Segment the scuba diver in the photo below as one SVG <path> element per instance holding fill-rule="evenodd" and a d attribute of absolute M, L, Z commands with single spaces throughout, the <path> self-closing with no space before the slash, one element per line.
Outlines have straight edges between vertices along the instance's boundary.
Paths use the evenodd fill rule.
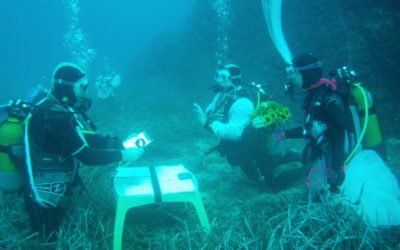
<path fill-rule="evenodd" d="M 49 242 L 57 241 L 66 198 L 71 195 L 71 188 L 80 183 L 78 171 L 80 163 L 91 166 L 104 165 L 121 161 L 134 162 L 144 153 L 142 148 L 124 148 L 121 141 L 116 137 L 98 135 L 94 132 L 95 127 L 86 114 L 90 106 L 90 99 L 85 97 L 88 86 L 88 80 L 83 70 L 77 65 L 70 63 L 61 63 L 55 69 L 52 79 L 52 88 L 46 97 L 35 104 L 24 104 L 31 108 L 21 123 L 25 124 L 22 139 L 20 143 L 25 145 L 24 160 L 16 161 L 16 167 L 21 170 L 23 177 L 23 188 L 26 207 L 30 218 L 32 229 Z"/>
<path fill-rule="evenodd" d="M 217 150 L 221 155 L 226 156 L 228 163 L 232 165 L 239 165 L 249 178 L 257 181 L 274 192 L 280 191 L 293 182 L 288 179 L 279 179 L 275 180 L 272 173 L 272 169 L 277 165 L 292 161 L 300 161 L 300 155 L 290 151 L 283 151 L 278 146 L 279 142 L 283 139 L 280 135 L 280 130 L 271 131 L 254 129 L 249 124 L 255 109 L 255 105 L 253 100 L 256 94 L 252 94 L 250 88 L 247 89 L 241 82 L 241 74 L 240 69 L 237 65 L 231 64 L 227 64 L 217 70 L 214 79 L 217 84 L 211 88 L 216 94 L 212 101 L 204 111 L 198 104 L 194 104 L 198 120 L 200 124 L 213 133 L 220 141 L 218 145 L 210 151 Z"/>
<path fill-rule="evenodd" d="M 241 76 L 240 69 L 237 65 L 231 64 L 225 65 L 215 73 L 214 80 L 218 83 L 211 88 L 216 94 L 211 103 L 209 104 L 204 112 L 199 105 L 195 103 L 194 105 L 196 109 L 200 123 L 207 129 L 211 130 L 216 136 L 226 142 L 239 141 L 244 129 L 249 121 L 250 116 L 254 109 L 254 104 L 249 98 L 244 95 L 241 83 Z M 225 147 L 229 147 L 227 144 Z"/>
<path fill-rule="evenodd" d="M 104 58 L 105 62 L 105 64 L 103 68 L 104 72 L 103 74 L 99 75 L 96 79 L 95 86 L 97 91 L 97 95 L 99 98 L 104 100 L 109 98 L 110 97 L 115 97 L 115 90 L 120 86 L 121 82 L 121 75 L 111 69 L 113 68 L 107 58 Z"/>
<path fill-rule="evenodd" d="M 362 149 L 357 145 L 360 138 L 361 127 L 360 118 L 357 110 L 363 109 L 355 102 L 354 93 L 350 89 L 350 82 L 342 76 L 337 76 L 337 79 L 330 80 L 323 78 L 322 64 L 318 58 L 311 54 L 305 54 L 297 56 L 293 59 L 291 67 L 287 69 L 288 79 L 288 83 L 285 87 L 288 93 L 293 94 L 300 89 L 307 93 L 303 102 L 304 120 L 303 126 L 296 128 L 284 131 L 287 138 L 296 138 L 305 137 L 306 141 L 306 146 L 303 152 L 303 164 L 310 168 L 309 174 L 306 180 L 311 192 L 311 200 L 318 201 L 326 195 L 340 192 L 339 187 L 345 179 L 344 170 L 349 159 L 354 153 Z M 379 127 L 374 131 L 380 134 Z M 347 70 L 344 66 L 339 72 Z"/>

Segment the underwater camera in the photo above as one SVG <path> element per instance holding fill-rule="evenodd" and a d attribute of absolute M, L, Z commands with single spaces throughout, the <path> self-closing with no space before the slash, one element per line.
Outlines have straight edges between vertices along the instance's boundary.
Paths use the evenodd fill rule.
<path fill-rule="evenodd" d="M 126 148 L 141 148 L 145 147 L 150 144 L 153 140 L 148 136 L 146 132 L 142 132 L 138 134 L 132 137 L 131 137 L 124 142 L 123 141 L 123 146 Z"/>

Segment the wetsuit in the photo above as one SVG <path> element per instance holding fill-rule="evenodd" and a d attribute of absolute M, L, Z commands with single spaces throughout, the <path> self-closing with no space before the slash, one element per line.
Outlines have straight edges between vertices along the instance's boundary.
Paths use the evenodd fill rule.
<path fill-rule="evenodd" d="M 217 148 L 221 155 L 226 156 L 229 164 L 234 165 L 239 165 L 249 179 L 257 180 L 261 180 L 263 186 L 267 186 L 272 191 L 279 191 L 291 185 L 303 172 L 296 171 L 276 177 L 274 177 L 272 170 L 277 166 L 284 163 L 295 161 L 300 161 L 301 157 L 297 153 L 290 151 L 283 151 L 278 142 L 274 141 L 268 144 L 268 139 L 273 140 L 271 137 L 274 131 L 259 129 L 255 129 L 251 126 L 247 126 L 251 115 L 254 109 L 254 105 L 249 94 L 244 89 L 229 93 L 218 93 L 206 110 L 210 128 L 221 140 Z"/>
<path fill-rule="evenodd" d="M 28 129 L 29 147 L 29 155 L 31 162 L 27 167 L 25 198 L 26 206 L 30 217 L 32 228 L 35 232 L 39 232 L 43 236 L 47 237 L 51 236 L 54 241 L 57 237 L 54 233 L 58 232 L 63 212 L 62 204 L 65 196 L 69 195 L 71 187 L 75 184 L 79 177 L 78 174 L 79 162 L 89 165 L 104 165 L 122 160 L 121 145 L 118 139 L 92 134 L 84 136 L 83 129 L 84 129 L 79 121 L 79 116 L 70 108 L 68 109 L 64 107 L 53 97 L 49 96 L 35 108 L 29 121 Z M 41 188 L 48 189 L 48 194 L 44 193 L 38 196 L 34 188 L 32 188 L 32 176 L 35 176 L 35 188 L 42 183 Z M 47 183 L 58 183 L 57 189 L 52 186 L 47 186 Z M 59 195 L 53 194 L 59 191 Z"/>
<path fill-rule="evenodd" d="M 349 105 L 340 94 L 332 90 L 330 86 L 325 83 L 315 88 L 309 90 L 303 104 L 304 114 L 305 114 L 303 127 L 284 131 L 287 138 L 298 138 L 304 136 L 307 144 L 303 153 L 303 163 L 309 167 L 313 167 L 324 168 L 332 191 L 336 191 L 338 185 L 342 183 L 344 179 L 344 174 L 342 168 L 344 164 L 346 156 L 350 153 L 357 141 L 356 130 L 357 125 L 354 119 Z M 326 125 L 326 130 L 316 138 L 311 137 L 311 131 L 314 122 L 320 122 Z M 314 166 L 316 160 L 322 160 L 323 166 Z"/>

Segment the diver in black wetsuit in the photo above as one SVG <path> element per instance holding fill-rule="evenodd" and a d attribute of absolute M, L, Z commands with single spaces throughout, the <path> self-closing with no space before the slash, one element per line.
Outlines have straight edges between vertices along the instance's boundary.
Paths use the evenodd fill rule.
<path fill-rule="evenodd" d="M 310 187 L 311 191 L 312 199 L 318 199 L 317 194 L 321 192 L 325 192 L 329 183 L 329 190 L 334 193 L 339 192 L 338 186 L 344 181 L 344 173 L 343 169 L 346 157 L 354 147 L 357 141 L 357 129 L 360 125 L 352 115 L 357 115 L 350 112 L 349 105 L 337 91 L 334 91 L 336 87 L 334 82 L 327 79 L 322 78 L 322 73 L 321 62 L 314 56 L 310 54 L 306 54 L 294 57 L 292 68 L 288 70 L 288 74 L 289 86 L 293 88 L 300 88 L 306 92 L 306 96 L 303 103 L 304 117 L 304 122 L 303 127 L 301 127 L 285 131 L 285 137 L 292 138 L 305 137 L 307 144 L 303 153 L 303 162 L 310 170 L 309 175 L 306 180 L 306 184 Z"/>
<path fill-rule="evenodd" d="M 25 143 L 26 151 L 26 171 L 25 202 L 30 217 L 32 229 L 47 240 L 52 242 L 56 241 L 61 221 L 65 199 L 70 193 L 71 187 L 80 180 L 78 174 L 79 162 L 89 165 L 103 165 L 120 161 L 134 161 L 141 157 L 144 149 L 136 148 L 124 149 L 120 140 L 115 137 L 107 137 L 98 135 L 93 132 L 85 134 L 85 130 L 90 130 L 88 124 L 89 120 L 85 113 L 88 108 L 85 95 L 88 84 L 87 78 L 81 68 L 71 63 L 61 63 L 55 70 L 53 77 L 53 86 L 50 94 L 38 103 L 34 108 L 28 121 Z"/>

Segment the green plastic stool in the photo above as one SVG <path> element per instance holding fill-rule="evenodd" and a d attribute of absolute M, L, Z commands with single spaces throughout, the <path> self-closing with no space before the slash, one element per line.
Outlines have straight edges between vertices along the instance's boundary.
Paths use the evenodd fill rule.
<path fill-rule="evenodd" d="M 121 167 L 117 169 L 114 179 L 114 187 L 117 206 L 115 223 L 114 228 L 114 250 L 119 250 L 122 246 L 122 240 L 125 217 L 128 210 L 134 207 L 161 202 L 189 202 L 194 205 L 202 227 L 206 230 L 209 230 L 209 222 L 198 188 L 197 180 L 192 173 L 187 170 L 183 165 L 176 166 L 142 167 Z"/>

